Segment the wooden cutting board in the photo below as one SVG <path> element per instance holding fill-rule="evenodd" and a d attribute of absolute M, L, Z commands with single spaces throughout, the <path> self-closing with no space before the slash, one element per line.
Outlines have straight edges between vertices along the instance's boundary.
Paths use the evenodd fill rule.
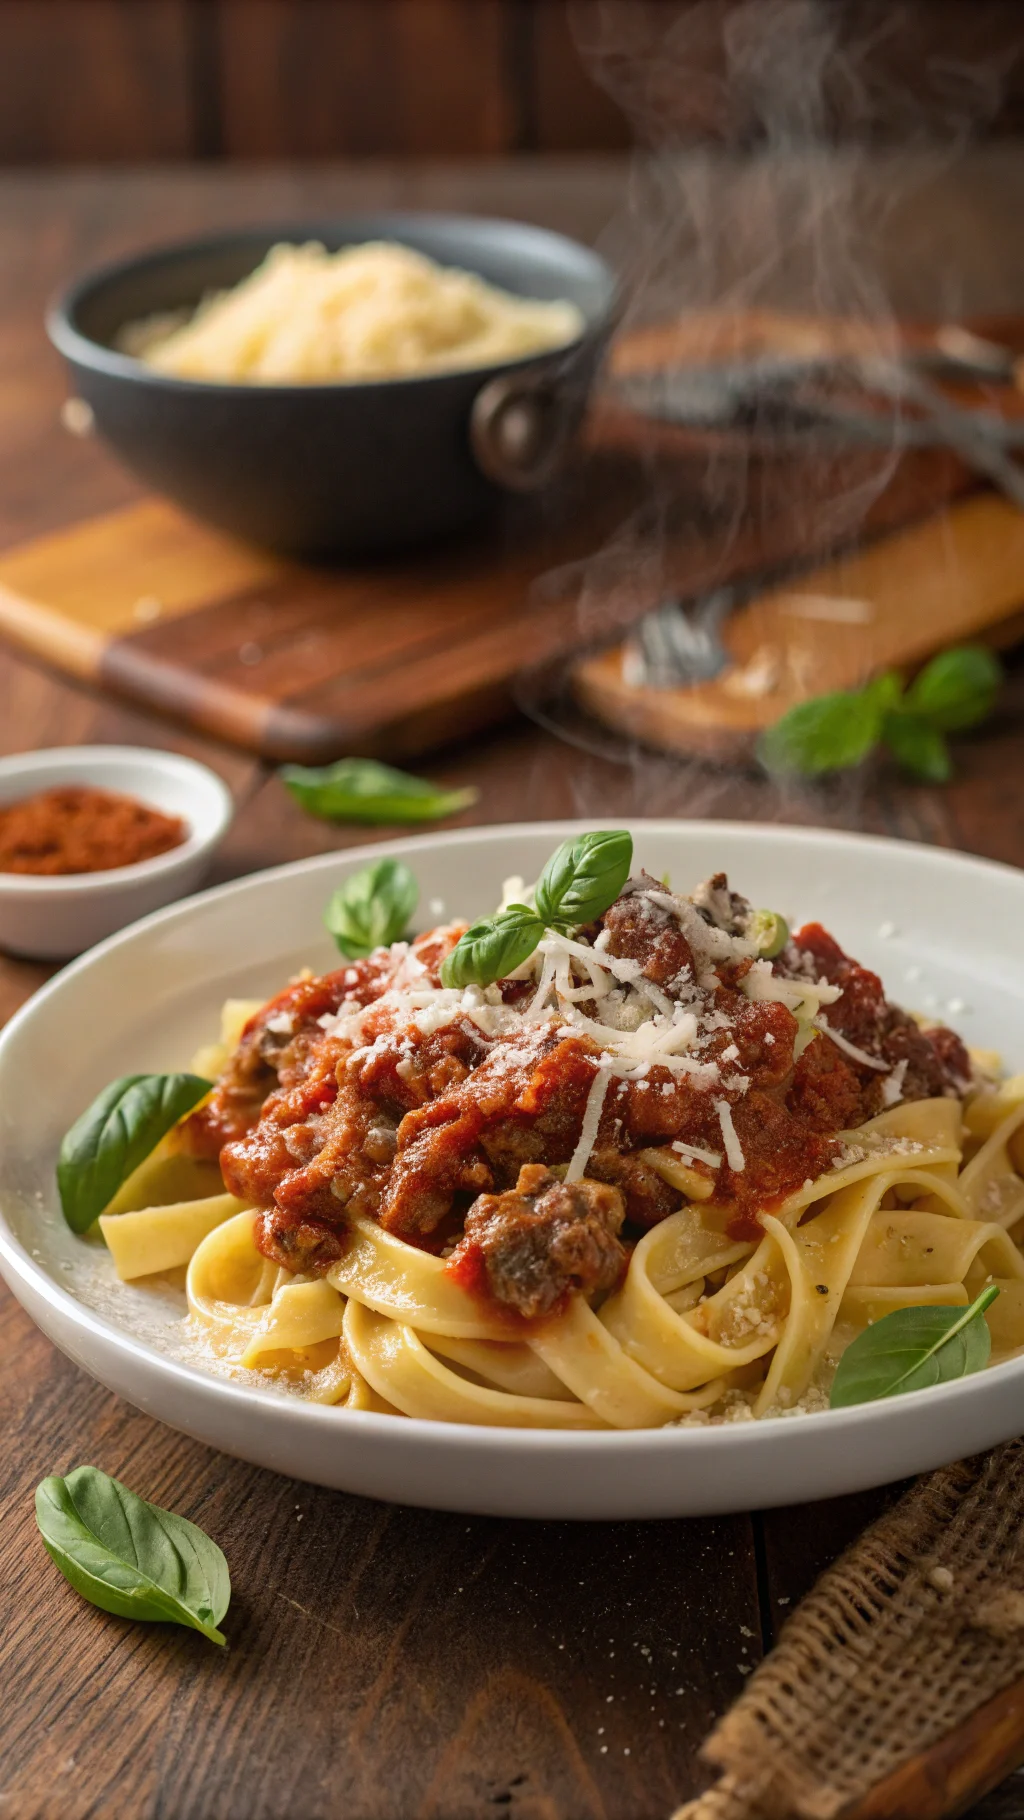
<path fill-rule="evenodd" d="M 634 639 L 612 640 L 568 667 L 568 688 L 587 712 L 629 738 L 656 748 L 713 760 L 746 758 L 761 733 L 797 702 L 820 693 L 854 687 L 886 667 L 912 670 L 945 645 L 975 638 L 1002 648 L 1024 637 L 1024 513 L 991 491 L 944 505 L 937 492 L 933 514 L 908 526 L 897 510 L 887 512 L 890 534 L 873 539 L 883 520 L 871 513 L 863 534 L 824 563 L 814 563 L 814 538 L 807 538 L 803 561 L 783 579 L 747 593 L 720 630 L 727 664 L 714 680 L 673 687 L 649 673 Z M 680 320 L 634 331 L 615 351 L 615 368 L 623 377 L 707 370 L 708 364 L 778 357 L 801 361 L 832 353 L 871 351 L 878 332 L 870 323 L 751 310 L 692 312 Z M 942 389 L 958 405 L 997 413 L 1009 421 L 1024 419 L 1024 358 L 1018 359 L 1017 384 L 942 379 Z M 973 323 L 975 358 L 985 342 L 1022 354 L 1024 318 L 1003 316 Z M 906 322 L 900 326 L 900 342 L 911 351 L 939 347 L 950 330 Z M 817 482 L 827 506 L 829 493 L 842 497 L 834 474 L 831 483 Z"/>
<path fill-rule="evenodd" d="M 706 499 L 707 451 L 700 437 L 609 409 L 599 412 L 585 452 L 556 493 L 534 502 L 516 501 L 475 537 L 389 562 L 338 569 L 304 567 L 246 548 L 151 498 L 0 554 L 0 634 L 58 668 L 272 759 L 323 762 L 345 753 L 407 758 L 475 732 L 509 712 L 517 673 L 560 664 L 576 650 L 611 641 L 673 588 L 687 594 L 825 546 L 829 515 L 812 511 L 818 465 L 803 458 L 754 464 L 744 450 L 716 457 L 714 503 Z M 873 528 L 914 520 L 971 483 L 950 456 L 909 455 L 871 510 Z M 854 483 L 879 459 L 862 452 L 849 457 Z M 729 500 L 755 501 L 736 526 Z M 650 562 L 652 513 L 657 525 L 657 560 Z"/>
<path fill-rule="evenodd" d="M 859 686 L 870 676 L 890 667 L 913 670 L 940 648 L 976 639 L 1002 649 L 1024 636 L 1024 513 L 997 495 L 985 491 L 951 505 L 946 513 L 897 531 L 825 565 L 813 567 L 781 585 L 757 593 L 730 616 L 721 633 L 729 664 L 714 680 L 680 687 L 655 687 L 642 680 L 628 638 L 577 664 L 571 682 L 577 699 L 595 717 L 632 738 L 661 749 L 713 759 L 743 758 L 753 747 L 759 734 L 799 701 L 826 692 Z"/>
<path fill-rule="evenodd" d="M 920 520 L 976 484 L 957 459 L 943 452 L 909 452 L 894 464 L 887 451 L 760 448 L 747 432 L 698 432 L 639 416 L 604 398 L 569 474 L 537 500 L 512 500 L 473 536 L 394 560 L 344 568 L 304 567 L 239 545 L 152 498 L 0 554 L 0 634 L 57 667 L 272 759 L 322 762 L 346 753 L 408 758 L 475 732 L 509 712 L 519 672 L 562 672 L 578 653 L 616 644 L 636 619 L 670 595 L 692 598 L 723 583 L 834 555 L 847 542 Z M 615 345 L 613 375 L 744 354 L 817 351 L 823 335 L 841 346 L 844 324 L 744 312 L 632 332 Z M 746 736 L 761 723 L 750 702 L 721 691 L 646 701 L 624 682 L 621 648 L 580 667 L 577 692 L 594 712 L 633 734 L 685 750 L 715 731 Z M 920 650 L 921 621 L 934 613 L 935 589 L 919 591 L 946 533 L 936 529 L 921 542 L 893 546 L 900 578 L 885 596 L 883 620 L 907 617 L 909 642 L 886 638 L 878 660 L 898 663 Z M 729 634 L 740 668 L 775 637 L 784 607 L 770 602 L 738 616 Z M 817 626 L 825 687 L 849 677 L 847 628 Z M 947 592 L 933 628 L 936 642 L 977 626 L 985 615 L 960 616 Z M 983 540 L 1000 508 L 993 500 L 965 509 L 965 546 Z M 1018 558 L 1007 555 L 995 610 L 1024 601 Z M 875 581 L 830 570 L 814 581 L 818 590 L 862 591 Z"/>

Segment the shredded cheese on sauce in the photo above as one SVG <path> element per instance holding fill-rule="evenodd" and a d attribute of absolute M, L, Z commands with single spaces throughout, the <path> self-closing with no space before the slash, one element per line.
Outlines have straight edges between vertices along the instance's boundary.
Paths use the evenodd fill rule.
<path fill-rule="evenodd" d="M 392 1013 L 392 1030 L 375 1038 L 384 1045 L 404 1023 L 410 1029 L 410 1045 L 460 1019 L 473 1023 L 487 1040 L 516 1037 L 505 1057 L 510 1067 L 538 1055 L 551 1035 L 589 1038 L 602 1051 L 587 1098 L 579 1138 L 565 1179 L 580 1180 L 589 1164 L 612 1079 L 644 1082 L 653 1066 L 689 1080 L 697 1091 L 745 1093 L 750 1079 L 739 1071 L 740 1051 L 736 1042 L 719 1043 L 732 1024 L 715 1002 L 719 967 L 746 963 L 738 988 L 752 1001 L 781 1003 L 799 1019 L 798 1052 L 817 1031 L 855 1061 L 886 1075 L 884 1104 L 899 1103 L 905 1071 L 865 1052 L 829 1025 L 820 1013 L 842 996 L 841 988 L 816 978 L 809 955 L 792 953 L 790 970 L 778 974 L 743 934 L 722 925 L 730 915 L 728 900 L 702 887 L 692 900 L 638 881 L 626 887 L 642 921 L 663 927 L 672 919 L 680 925 L 695 963 L 663 986 L 645 977 L 640 960 L 608 953 L 610 932 L 602 929 L 595 943 L 548 929 L 534 952 L 510 977 L 534 990 L 525 1004 L 507 1005 L 498 984 L 451 989 L 430 984 L 425 966 L 405 943 L 392 947 L 399 961 L 390 988 L 367 1008 L 347 999 L 334 1017 L 320 1018 L 323 1028 L 355 1044 L 354 1062 L 373 1052 L 375 1045 L 362 1043 L 364 1021 L 371 1016 L 378 1028 L 382 1011 Z M 747 1166 L 727 1098 L 713 1100 L 720 1121 L 725 1161 L 738 1173 Z M 722 1153 L 678 1142 L 672 1146 L 681 1156 L 719 1169 Z M 533 897 L 518 878 L 506 882 L 516 901 Z"/>
<path fill-rule="evenodd" d="M 882 1105 L 887 1109 L 898 1104 L 903 1096 L 903 1085 L 909 1062 L 904 1058 L 893 1069 L 885 1081 L 881 1083 L 881 1091 Z"/>
<path fill-rule="evenodd" d="M 700 1147 L 681 1140 L 674 1140 L 671 1144 L 671 1148 L 689 1160 L 701 1161 L 716 1169 L 720 1167 L 723 1159 L 721 1153 Z"/>
<path fill-rule="evenodd" d="M 731 1170 L 737 1173 L 744 1172 L 746 1165 L 746 1159 L 735 1128 L 729 1103 L 723 1099 L 715 1099 L 714 1104 L 721 1127 L 726 1159 Z"/>
<path fill-rule="evenodd" d="M 886 1073 L 891 1073 L 891 1064 L 885 1060 L 872 1056 L 851 1042 L 824 1020 L 813 1020 L 816 1029 L 835 1043 L 840 1050 L 861 1065 Z"/>
<path fill-rule="evenodd" d="M 606 1062 L 599 1062 L 586 1101 L 579 1139 L 565 1175 L 566 1182 L 577 1181 L 583 1177 L 596 1140 L 604 1103 L 611 1077 L 611 1068 Z"/>

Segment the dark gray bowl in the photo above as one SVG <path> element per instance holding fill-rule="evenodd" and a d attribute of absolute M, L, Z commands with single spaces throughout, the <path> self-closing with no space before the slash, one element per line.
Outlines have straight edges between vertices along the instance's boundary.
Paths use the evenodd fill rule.
<path fill-rule="evenodd" d="M 452 532 L 478 516 L 506 488 L 527 491 L 555 474 L 578 423 L 613 320 L 616 285 L 611 269 L 595 253 L 564 237 L 526 224 L 461 216 L 381 214 L 279 225 L 182 244 L 109 265 L 78 280 L 48 314 L 48 332 L 70 368 L 74 390 L 91 408 L 97 429 L 138 477 L 200 518 L 264 546 L 305 556 L 379 551 Z M 232 286 L 258 264 L 273 244 L 318 239 L 331 250 L 375 238 L 403 242 L 447 266 L 466 267 L 510 292 L 545 300 L 567 298 L 581 307 L 587 327 L 569 348 L 474 370 L 373 382 L 284 385 L 208 383 L 161 376 L 114 346 L 120 328 L 151 313 L 195 305 L 209 291 Z"/>

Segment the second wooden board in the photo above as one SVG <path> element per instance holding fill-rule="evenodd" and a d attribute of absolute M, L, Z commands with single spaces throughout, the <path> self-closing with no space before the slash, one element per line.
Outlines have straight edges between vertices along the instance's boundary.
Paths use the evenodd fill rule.
<path fill-rule="evenodd" d="M 745 755 L 760 733 L 800 700 L 833 690 L 852 688 L 886 667 L 913 669 L 938 649 L 971 639 L 1006 647 L 1024 633 L 1024 514 L 1000 497 L 985 492 L 959 502 L 940 515 L 875 540 L 871 545 L 754 595 L 729 618 L 720 634 L 728 662 L 714 680 L 674 687 L 654 687 L 630 638 L 579 663 L 573 674 L 574 692 L 583 706 L 603 722 L 644 743 L 672 751 L 721 759 Z"/>

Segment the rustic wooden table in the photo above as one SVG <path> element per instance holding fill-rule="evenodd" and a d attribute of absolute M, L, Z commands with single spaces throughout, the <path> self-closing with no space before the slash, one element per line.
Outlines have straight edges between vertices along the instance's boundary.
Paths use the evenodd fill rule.
<path fill-rule="evenodd" d="M 529 1820 L 654 1820 L 705 1783 L 695 1751 L 817 1572 L 895 1494 L 892 1490 L 761 1515 L 676 1523 L 567 1525 L 482 1520 L 383 1506 L 293 1483 L 210 1453 L 107 1394 L 53 1350 L 4 1290 L 0 1349 L 0 1591 L 5 1697 L 0 1725 L 0 1811 L 22 1820 L 452 1820 L 507 1813 Z M 22 174 L 0 179 L 0 546 L 133 497 L 134 486 L 104 453 L 59 428 L 64 381 L 40 328 L 46 295 L 75 268 L 147 241 L 241 220 L 396 203 L 508 212 L 594 238 L 623 202 L 625 169 L 614 162 L 391 168 Z M 482 790 L 472 821 L 488 822 L 583 813 L 749 816 L 854 825 L 1024 863 L 1024 678 L 1015 678 L 997 720 L 958 750 L 958 779 L 943 791 L 911 787 L 889 776 L 785 801 L 754 779 L 653 760 L 638 767 L 569 747 L 524 721 L 438 758 L 433 775 Z M 41 1476 L 91 1461 L 207 1527 L 228 1554 L 235 1590 L 223 1654 L 184 1630 L 128 1626 L 79 1602 L 48 1563 L 33 1527 L 32 1492 Z M 0 750 L 92 740 L 168 746 L 201 757 L 230 783 L 239 813 L 216 866 L 218 879 L 335 846 L 338 837 L 301 814 L 269 772 L 254 760 L 60 680 L 8 653 L 0 653 Z M 936 273 L 945 303 L 990 310 L 1024 306 L 1023 160 L 1007 147 L 969 160 L 893 216 L 882 249 L 883 270 L 901 307 L 923 307 Z M 0 1015 L 8 1015 L 47 975 L 42 966 L 0 960 Z M 1024 1812 L 1024 1784 L 1015 1778 L 973 1811 L 989 1820 Z"/>

